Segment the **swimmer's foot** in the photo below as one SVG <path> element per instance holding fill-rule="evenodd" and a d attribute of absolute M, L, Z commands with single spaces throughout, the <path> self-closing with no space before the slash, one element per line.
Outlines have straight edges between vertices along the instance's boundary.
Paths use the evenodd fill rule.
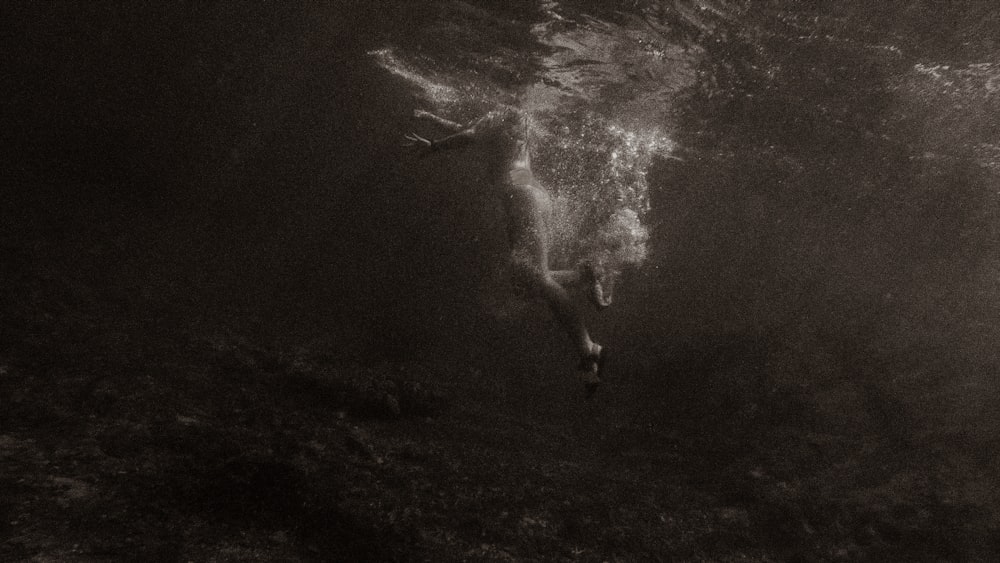
<path fill-rule="evenodd" d="M 584 384 L 586 398 L 591 398 L 600 386 L 601 382 L 600 375 L 604 373 L 604 369 L 608 354 L 600 345 L 594 344 L 591 354 L 581 359 L 578 371 L 581 380 Z"/>

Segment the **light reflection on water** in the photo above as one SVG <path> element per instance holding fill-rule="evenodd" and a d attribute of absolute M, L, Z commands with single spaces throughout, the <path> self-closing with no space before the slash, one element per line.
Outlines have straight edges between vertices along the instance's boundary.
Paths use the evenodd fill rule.
<path fill-rule="evenodd" d="M 977 165 L 995 175 L 1000 174 L 1000 143 L 996 134 L 1000 127 L 1000 121 L 997 117 L 1000 106 L 1000 65 L 990 62 L 966 64 L 949 64 L 925 61 L 914 64 L 911 70 L 896 79 L 894 88 L 906 110 L 923 116 L 925 121 L 921 131 L 922 160 L 929 165 L 946 160 L 970 158 Z"/>
<path fill-rule="evenodd" d="M 433 101 L 440 105 L 447 105 L 456 103 L 460 100 L 460 96 L 456 89 L 440 82 L 430 72 L 415 65 L 404 61 L 392 49 L 384 48 L 372 51 L 367 54 L 373 57 L 381 67 L 419 88 L 429 100 Z"/>
<path fill-rule="evenodd" d="M 642 263 L 647 255 L 648 230 L 645 217 L 651 206 L 647 173 L 656 158 L 668 157 L 675 148 L 669 132 L 672 111 L 684 88 L 693 84 L 696 53 L 668 42 L 661 34 L 638 18 L 620 23 L 602 21 L 583 14 L 571 15 L 556 2 L 540 3 L 542 20 L 531 25 L 530 32 L 536 43 L 525 45 L 537 68 L 531 85 L 499 84 L 476 72 L 468 72 L 445 60 L 436 61 L 388 48 L 370 52 L 380 66 L 416 87 L 429 108 L 459 122 L 471 118 L 470 107 L 483 111 L 504 103 L 515 103 L 531 115 L 534 128 L 534 166 L 537 176 L 552 193 L 556 204 L 556 240 L 552 242 L 555 261 L 565 266 L 585 256 L 596 257 L 615 270 Z M 518 57 L 518 53 L 497 50 L 497 56 Z"/>

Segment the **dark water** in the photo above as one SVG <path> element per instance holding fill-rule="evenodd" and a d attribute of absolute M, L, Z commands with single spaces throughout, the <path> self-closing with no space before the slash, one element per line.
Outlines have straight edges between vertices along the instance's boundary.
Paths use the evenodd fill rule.
<path fill-rule="evenodd" d="M 735 346 L 762 360 L 772 381 L 820 386 L 817 410 L 851 409 L 851 401 L 887 402 L 895 424 L 909 433 L 972 432 L 986 439 L 998 422 L 991 404 L 996 397 L 997 226 L 997 12 L 984 3 L 943 6 L 917 2 L 877 10 L 862 2 L 824 6 L 776 2 L 765 5 L 718 2 L 640 3 L 614 9 L 598 3 L 553 2 L 498 8 L 444 3 L 419 27 L 389 35 L 368 55 L 411 95 L 405 106 L 426 108 L 467 119 L 495 103 L 516 103 L 532 112 L 540 132 L 540 176 L 564 202 L 562 256 L 585 254 L 602 231 L 626 213 L 630 234 L 618 307 L 595 321 L 597 337 L 622 352 L 624 365 L 651 386 L 666 385 L 657 366 L 683 347 Z M 450 335 L 470 326 L 496 326 L 512 357 L 531 357 L 519 336 L 535 341 L 552 328 L 515 317 L 490 318 L 496 303 L 482 297 L 500 291 L 490 264 L 503 250 L 494 233 L 502 220 L 468 163 L 441 160 L 411 164 L 402 160 L 404 178 L 419 178 L 421 204 L 449 244 L 434 241 L 420 251 L 444 254 L 430 265 L 420 258 L 418 272 L 472 303 L 456 317 L 448 300 L 420 305 L 422 318 L 461 319 L 433 325 Z M 543 350 L 559 349 L 558 336 L 543 339 Z"/>
<path fill-rule="evenodd" d="M 328 337 L 342 353 L 374 360 L 452 356 L 502 375 L 527 363 L 556 371 L 569 357 L 568 347 L 541 309 L 507 303 L 495 265 L 504 252 L 502 212 L 473 165 L 459 159 L 416 160 L 399 147 L 414 108 L 433 109 L 456 119 L 469 118 L 500 102 L 529 108 L 540 138 L 539 173 L 562 202 L 561 261 L 595 251 L 608 228 L 629 239 L 618 259 L 623 271 L 614 309 L 591 319 L 596 337 L 616 350 L 630 382 L 655 396 L 686 375 L 673 367 L 679 350 L 741 350 L 770 385 L 804 387 L 815 410 L 852 420 L 875 401 L 885 413 L 882 422 L 905 436 L 990 451 L 996 446 L 998 382 L 1000 132 L 1000 11 L 987 2 L 705 2 L 371 2 L 250 4 L 234 3 L 18 3 L 4 8 L 3 145 L 4 242 L 11 249 L 31 233 L 44 233 L 45 252 L 72 262 L 141 305 L 245 315 L 248 325 L 276 336 Z M 107 267 L 96 268 L 75 251 L 79 240 L 105 240 Z"/>

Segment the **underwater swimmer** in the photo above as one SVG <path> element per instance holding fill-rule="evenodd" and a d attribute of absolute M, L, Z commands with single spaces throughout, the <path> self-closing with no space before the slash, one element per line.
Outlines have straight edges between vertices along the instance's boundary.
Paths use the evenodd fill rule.
<path fill-rule="evenodd" d="M 590 300 L 600 310 L 610 304 L 610 287 L 605 288 L 600 281 L 604 278 L 601 266 L 585 261 L 575 270 L 549 270 L 549 249 L 552 238 L 552 204 L 550 196 L 532 173 L 529 137 L 530 122 L 527 114 L 519 109 L 507 107 L 490 113 L 467 124 L 460 124 L 421 110 L 414 111 L 414 116 L 429 121 L 452 134 L 432 140 L 413 133 L 406 136 L 407 145 L 429 152 L 462 148 L 476 143 L 484 146 L 489 156 L 488 171 L 503 199 L 507 217 L 507 233 L 510 246 L 510 261 L 515 287 L 522 288 L 529 295 L 541 297 L 548 304 L 556 319 L 571 339 L 580 358 L 578 373 L 585 386 L 588 398 L 598 388 L 607 355 L 606 350 L 592 340 L 580 314 L 570 296 L 569 290 L 586 290 Z"/>

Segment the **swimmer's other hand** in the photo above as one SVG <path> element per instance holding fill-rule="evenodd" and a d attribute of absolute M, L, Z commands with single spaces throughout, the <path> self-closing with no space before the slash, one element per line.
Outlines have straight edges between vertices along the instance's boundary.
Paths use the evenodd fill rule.
<path fill-rule="evenodd" d="M 427 152 L 433 151 L 433 141 L 425 138 L 415 133 L 411 133 L 406 135 L 405 136 L 406 142 L 402 143 L 404 147 L 414 147 L 418 149 L 423 149 Z"/>

